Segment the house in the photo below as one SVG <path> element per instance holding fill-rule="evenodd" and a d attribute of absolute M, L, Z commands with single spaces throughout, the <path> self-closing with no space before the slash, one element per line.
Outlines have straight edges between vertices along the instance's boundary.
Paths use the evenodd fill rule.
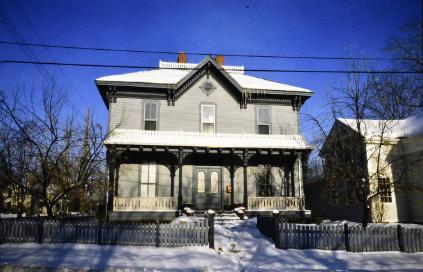
<path fill-rule="evenodd" d="M 302 105 L 313 94 L 309 90 L 246 75 L 243 66 L 224 66 L 224 56 L 206 57 L 198 64 L 188 63 L 186 54 L 180 53 L 176 62 L 160 62 L 159 69 L 101 77 L 95 81 L 104 102 L 109 112 L 109 135 L 106 141 L 110 185 L 109 200 L 110 220 L 134 218 L 170 219 L 174 217 L 176 212 L 186 207 L 199 211 L 210 209 L 224 212 L 243 205 L 250 213 L 268 212 L 274 209 L 294 213 L 304 213 L 303 174 L 304 165 L 311 148 L 300 133 L 299 124 L 299 112 Z"/>
<path fill-rule="evenodd" d="M 375 195 L 371 202 L 371 214 L 369 220 L 375 222 L 423 222 L 423 114 L 418 114 L 402 120 L 362 120 L 337 118 L 321 150 L 320 155 L 324 160 L 324 172 L 323 184 L 310 184 L 310 190 L 311 194 L 310 199 L 314 214 L 320 216 L 332 219 L 346 219 L 360 221 L 362 216 L 362 205 L 357 194 L 357 187 L 354 183 L 354 179 L 360 178 L 358 173 L 366 173 L 369 183 L 368 191 L 370 196 Z M 311 192 L 324 192 L 319 196 Z"/>

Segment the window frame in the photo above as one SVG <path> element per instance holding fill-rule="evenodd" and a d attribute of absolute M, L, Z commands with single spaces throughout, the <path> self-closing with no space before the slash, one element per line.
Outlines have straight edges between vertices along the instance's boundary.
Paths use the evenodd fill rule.
<path fill-rule="evenodd" d="M 256 134 L 267 135 L 271 135 L 272 133 L 272 120 L 271 107 L 268 105 L 261 105 L 255 107 L 255 120 Z M 259 123 L 259 110 L 260 110 L 263 109 L 267 110 L 269 119 L 269 123 L 267 124 L 263 123 Z M 269 133 L 267 134 L 261 134 L 259 128 L 259 126 L 268 126 L 269 130 Z"/>
<path fill-rule="evenodd" d="M 154 100 L 143 100 L 143 105 L 142 124 L 142 129 L 145 130 L 146 130 L 146 121 L 155 121 L 156 123 L 156 129 L 150 131 L 158 131 L 159 129 L 159 121 L 160 105 L 160 101 Z M 147 104 L 155 104 L 156 106 L 156 120 L 152 119 L 147 119 L 146 116 L 146 112 Z"/>
<path fill-rule="evenodd" d="M 203 107 L 213 107 L 214 111 L 213 133 L 216 133 L 216 126 L 217 122 L 216 119 L 216 112 L 217 108 L 216 104 L 210 103 L 201 103 L 200 106 L 200 132 L 202 133 L 206 133 L 203 128 L 203 124 L 212 124 L 209 122 L 203 122 Z"/>

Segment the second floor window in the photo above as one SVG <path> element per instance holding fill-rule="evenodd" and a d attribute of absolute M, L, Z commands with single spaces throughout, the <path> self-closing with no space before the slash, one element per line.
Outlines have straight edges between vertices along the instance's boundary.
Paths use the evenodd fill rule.
<path fill-rule="evenodd" d="M 270 134 L 270 108 L 266 107 L 257 107 L 256 109 L 257 133 L 259 134 Z"/>
<path fill-rule="evenodd" d="M 157 130 L 158 128 L 157 124 L 158 122 L 158 103 L 154 102 L 145 102 L 144 105 L 144 130 Z"/>
<path fill-rule="evenodd" d="M 380 197 L 381 202 L 388 203 L 392 202 L 392 194 L 390 180 L 389 178 L 378 178 L 378 186 Z"/>
<path fill-rule="evenodd" d="M 208 133 L 214 133 L 215 131 L 215 105 L 201 105 L 201 132 Z"/>

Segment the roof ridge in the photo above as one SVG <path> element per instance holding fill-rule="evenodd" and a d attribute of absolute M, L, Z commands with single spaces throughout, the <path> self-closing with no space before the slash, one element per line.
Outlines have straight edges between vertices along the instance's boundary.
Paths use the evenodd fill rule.
<path fill-rule="evenodd" d="M 175 69 L 193 69 L 197 67 L 198 63 L 185 63 L 171 62 L 159 60 L 159 68 L 163 68 L 170 69 L 174 68 Z M 244 71 L 245 67 L 243 66 L 223 65 L 222 67 L 227 71 L 231 73 L 237 73 L 244 74 Z"/>

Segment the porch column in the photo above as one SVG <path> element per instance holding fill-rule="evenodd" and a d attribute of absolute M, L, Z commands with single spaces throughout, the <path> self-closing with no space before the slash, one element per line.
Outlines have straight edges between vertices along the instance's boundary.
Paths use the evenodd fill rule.
<path fill-rule="evenodd" d="M 178 209 L 181 210 L 182 210 L 182 199 L 183 201 L 182 194 L 182 182 L 183 174 L 182 176 L 183 158 L 183 151 L 181 147 L 178 154 L 178 164 L 179 174 L 179 178 L 178 185 L 179 183 L 178 194 Z"/>
<path fill-rule="evenodd" d="M 229 170 L 230 174 L 231 193 L 230 198 L 231 196 L 231 206 L 233 210 L 234 208 L 235 203 L 234 198 L 234 179 L 235 169 L 234 165 L 231 165 Z"/>
<path fill-rule="evenodd" d="M 170 167 L 170 173 L 171 183 L 170 196 L 173 197 L 174 197 L 174 182 L 175 178 L 176 168 L 175 164 L 172 164 Z"/>
<path fill-rule="evenodd" d="M 116 161 L 113 155 L 114 154 L 112 154 L 108 152 L 107 156 L 108 170 L 108 178 L 107 191 L 106 202 L 107 200 L 106 206 L 106 210 L 108 211 L 112 211 L 113 209 L 114 198 L 115 182 L 115 167 Z"/>
<path fill-rule="evenodd" d="M 243 169 L 244 187 L 243 200 L 243 204 L 246 209 L 248 209 L 248 177 L 247 173 L 248 161 L 248 151 L 246 150 L 243 155 Z"/>
<path fill-rule="evenodd" d="M 302 184 L 302 166 L 301 168 L 302 162 L 302 155 L 300 152 L 296 152 L 295 155 L 293 168 L 293 172 L 294 190 L 294 196 L 302 197 L 303 193 Z"/>

